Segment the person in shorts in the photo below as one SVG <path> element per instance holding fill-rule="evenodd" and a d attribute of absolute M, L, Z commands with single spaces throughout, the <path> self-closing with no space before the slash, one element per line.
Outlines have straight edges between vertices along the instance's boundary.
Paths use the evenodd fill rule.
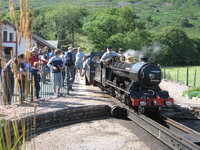
<path fill-rule="evenodd" d="M 83 53 L 81 47 L 78 47 L 76 55 L 76 59 L 75 66 L 76 70 L 76 74 L 77 76 L 79 71 L 80 77 L 81 79 L 82 75 L 83 63 L 85 60 L 85 56 L 84 51 Z"/>
<path fill-rule="evenodd" d="M 62 76 L 63 66 L 64 66 L 62 58 L 60 56 L 62 52 L 62 50 L 58 49 L 57 49 L 55 51 L 54 50 L 55 56 L 51 58 L 47 64 L 48 67 L 52 68 L 52 72 L 54 76 L 54 94 L 55 96 L 59 96 L 61 95 L 60 90 L 62 86 L 63 82 L 63 74 Z M 58 84 L 58 89 L 56 93 L 56 87 Z"/>

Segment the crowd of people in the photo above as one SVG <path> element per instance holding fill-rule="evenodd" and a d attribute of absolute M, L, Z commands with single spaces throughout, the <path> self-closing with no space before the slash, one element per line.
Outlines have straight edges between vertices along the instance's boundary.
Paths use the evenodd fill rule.
<path fill-rule="evenodd" d="M 11 104 L 13 93 L 14 95 L 14 87 L 15 79 L 18 79 L 17 84 L 18 84 L 17 88 L 19 92 L 19 101 L 21 104 L 25 100 L 25 96 L 30 93 L 30 85 L 33 85 L 34 93 L 36 99 L 40 99 L 40 84 L 47 84 L 50 80 L 50 72 L 52 69 L 54 95 L 57 96 L 61 95 L 60 90 L 62 87 L 66 88 L 68 87 L 64 83 L 66 79 L 66 75 L 65 74 L 68 69 L 70 74 L 69 83 L 69 90 L 74 91 L 73 86 L 76 74 L 80 74 L 80 78 L 82 78 L 81 73 L 82 75 L 83 63 L 85 60 L 85 54 L 79 46 L 76 53 L 74 47 L 69 47 L 67 52 L 65 52 L 60 49 L 56 49 L 49 54 L 49 47 L 45 46 L 43 50 L 40 50 L 34 46 L 29 49 L 31 54 L 29 59 L 25 54 L 19 54 L 14 60 L 10 59 L 6 64 L 6 65 L 2 67 L 2 80 L 3 94 L 4 92 L 3 99 L 5 104 Z M 69 54 L 72 58 L 72 65 L 67 65 L 66 61 Z M 30 84 L 31 81 L 35 81 L 33 82 Z"/>
<path fill-rule="evenodd" d="M 85 74 L 86 68 L 90 63 L 90 58 L 86 60 L 86 57 L 81 47 L 78 47 L 76 53 L 74 48 L 70 46 L 66 52 L 60 49 L 56 49 L 53 51 L 49 51 L 49 47 L 45 46 L 43 50 L 39 50 L 37 47 L 33 46 L 30 49 L 31 57 L 29 58 L 24 54 L 20 54 L 13 60 L 8 61 L 4 67 L 2 67 L 2 82 L 4 93 L 4 104 L 11 104 L 14 88 L 15 79 L 18 79 L 19 102 L 23 104 L 24 98 L 25 100 L 26 95 L 30 93 L 30 85 L 34 86 L 34 94 L 36 99 L 40 99 L 40 84 L 48 84 L 52 79 L 49 77 L 52 69 L 53 81 L 53 85 L 54 95 L 57 96 L 62 95 L 60 91 L 62 87 L 65 88 L 69 87 L 69 90 L 74 91 L 73 84 L 76 77 L 82 79 L 83 75 Z M 124 56 L 124 51 L 121 47 L 117 53 L 112 50 L 112 46 L 107 46 L 107 52 L 104 53 L 100 60 L 100 61 L 104 61 L 109 58 L 115 56 Z M 93 58 L 93 61 L 99 61 L 99 58 Z M 68 69 L 69 75 L 68 79 L 66 75 L 66 72 Z M 67 85 L 64 84 L 67 78 L 69 84 Z M 31 80 L 33 83 L 30 84 Z M 71 59 L 69 63 L 69 58 Z M 17 75 L 17 77 L 14 76 Z M 84 67 L 84 72 L 83 70 Z"/>

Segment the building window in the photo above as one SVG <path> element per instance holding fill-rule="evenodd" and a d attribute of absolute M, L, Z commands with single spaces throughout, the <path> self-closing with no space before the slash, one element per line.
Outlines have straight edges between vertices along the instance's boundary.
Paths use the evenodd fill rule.
<path fill-rule="evenodd" d="M 13 35 L 13 33 L 9 33 L 9 41 L 12 42 L 13 42 L 14 33 Z"/>
<path fill-rule="evenodd" d="M 7 31 L 3 31 L 3 41 L 6 42 L 7 40 Z"/>
<path fill-rule="evenodd" d="M 5 55 L 10 55 L 11 50 L 13 50 L 13 48 L 11 47 L 4 47 L 4 51 Z"/>

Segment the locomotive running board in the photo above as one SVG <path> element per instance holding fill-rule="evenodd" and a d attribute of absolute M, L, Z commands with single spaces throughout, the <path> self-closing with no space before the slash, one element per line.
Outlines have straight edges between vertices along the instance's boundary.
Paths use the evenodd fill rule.
<path fill-rule="evenodd" d="M 123 89 L 123 88 L 121 88 L 115 85 L 115 83 L 108 80 L 106 80 L 105 84 L 111 85 L 109 85 L 120 90 L 128 94 L 130 94 L 130 92 L 127 89 L 131 87 L 129 85 L 127 89 Z M 131 84 L 131 85 L 133 85 Z M 132 83 L 132 82 L 131 83 Z"/>
<path fill-rule="evenodd" d="M 178 150 L 182 149 L 193 150 L 199 150 L 200 148 L 200 133 L 199 133 L 180 124 L 178 124 L 182 127 L 178 127 L 177 122 L 176 124 L 176 130 L 172 130 L 174 129 L 172 128 L 169 129 L 161 125 L 149 118 L 143 115 L 139 115 L 135 113 L 131 110 L 127 109 L 127 117 L 137 124 L 145 130 L 167 145 L 173 149 L 177 149 Z M 187 133 L 187 137 L 185 136 Z M 173 126 L 172 123 L 171 126 Z"/>

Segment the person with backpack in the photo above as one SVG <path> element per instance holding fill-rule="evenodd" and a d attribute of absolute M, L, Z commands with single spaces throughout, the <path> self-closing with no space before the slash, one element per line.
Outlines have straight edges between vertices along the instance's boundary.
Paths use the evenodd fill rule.
<path fill-rule="evenodd" d="M 65 65 L 67 68 L 68 71 L 69 69 L 69 83 L 68 87 L 69 85 L 69 90 L 74 91 L 74 89 L 72 88 L 75 78 L 75 70 L 76 70 L 75 66 L 75 62 L 76 58 L 75 60 L 74 48 L 70 46 L 68 49 L 68 52 L 65 53 L 66 57 L 65 55 Z"/>

